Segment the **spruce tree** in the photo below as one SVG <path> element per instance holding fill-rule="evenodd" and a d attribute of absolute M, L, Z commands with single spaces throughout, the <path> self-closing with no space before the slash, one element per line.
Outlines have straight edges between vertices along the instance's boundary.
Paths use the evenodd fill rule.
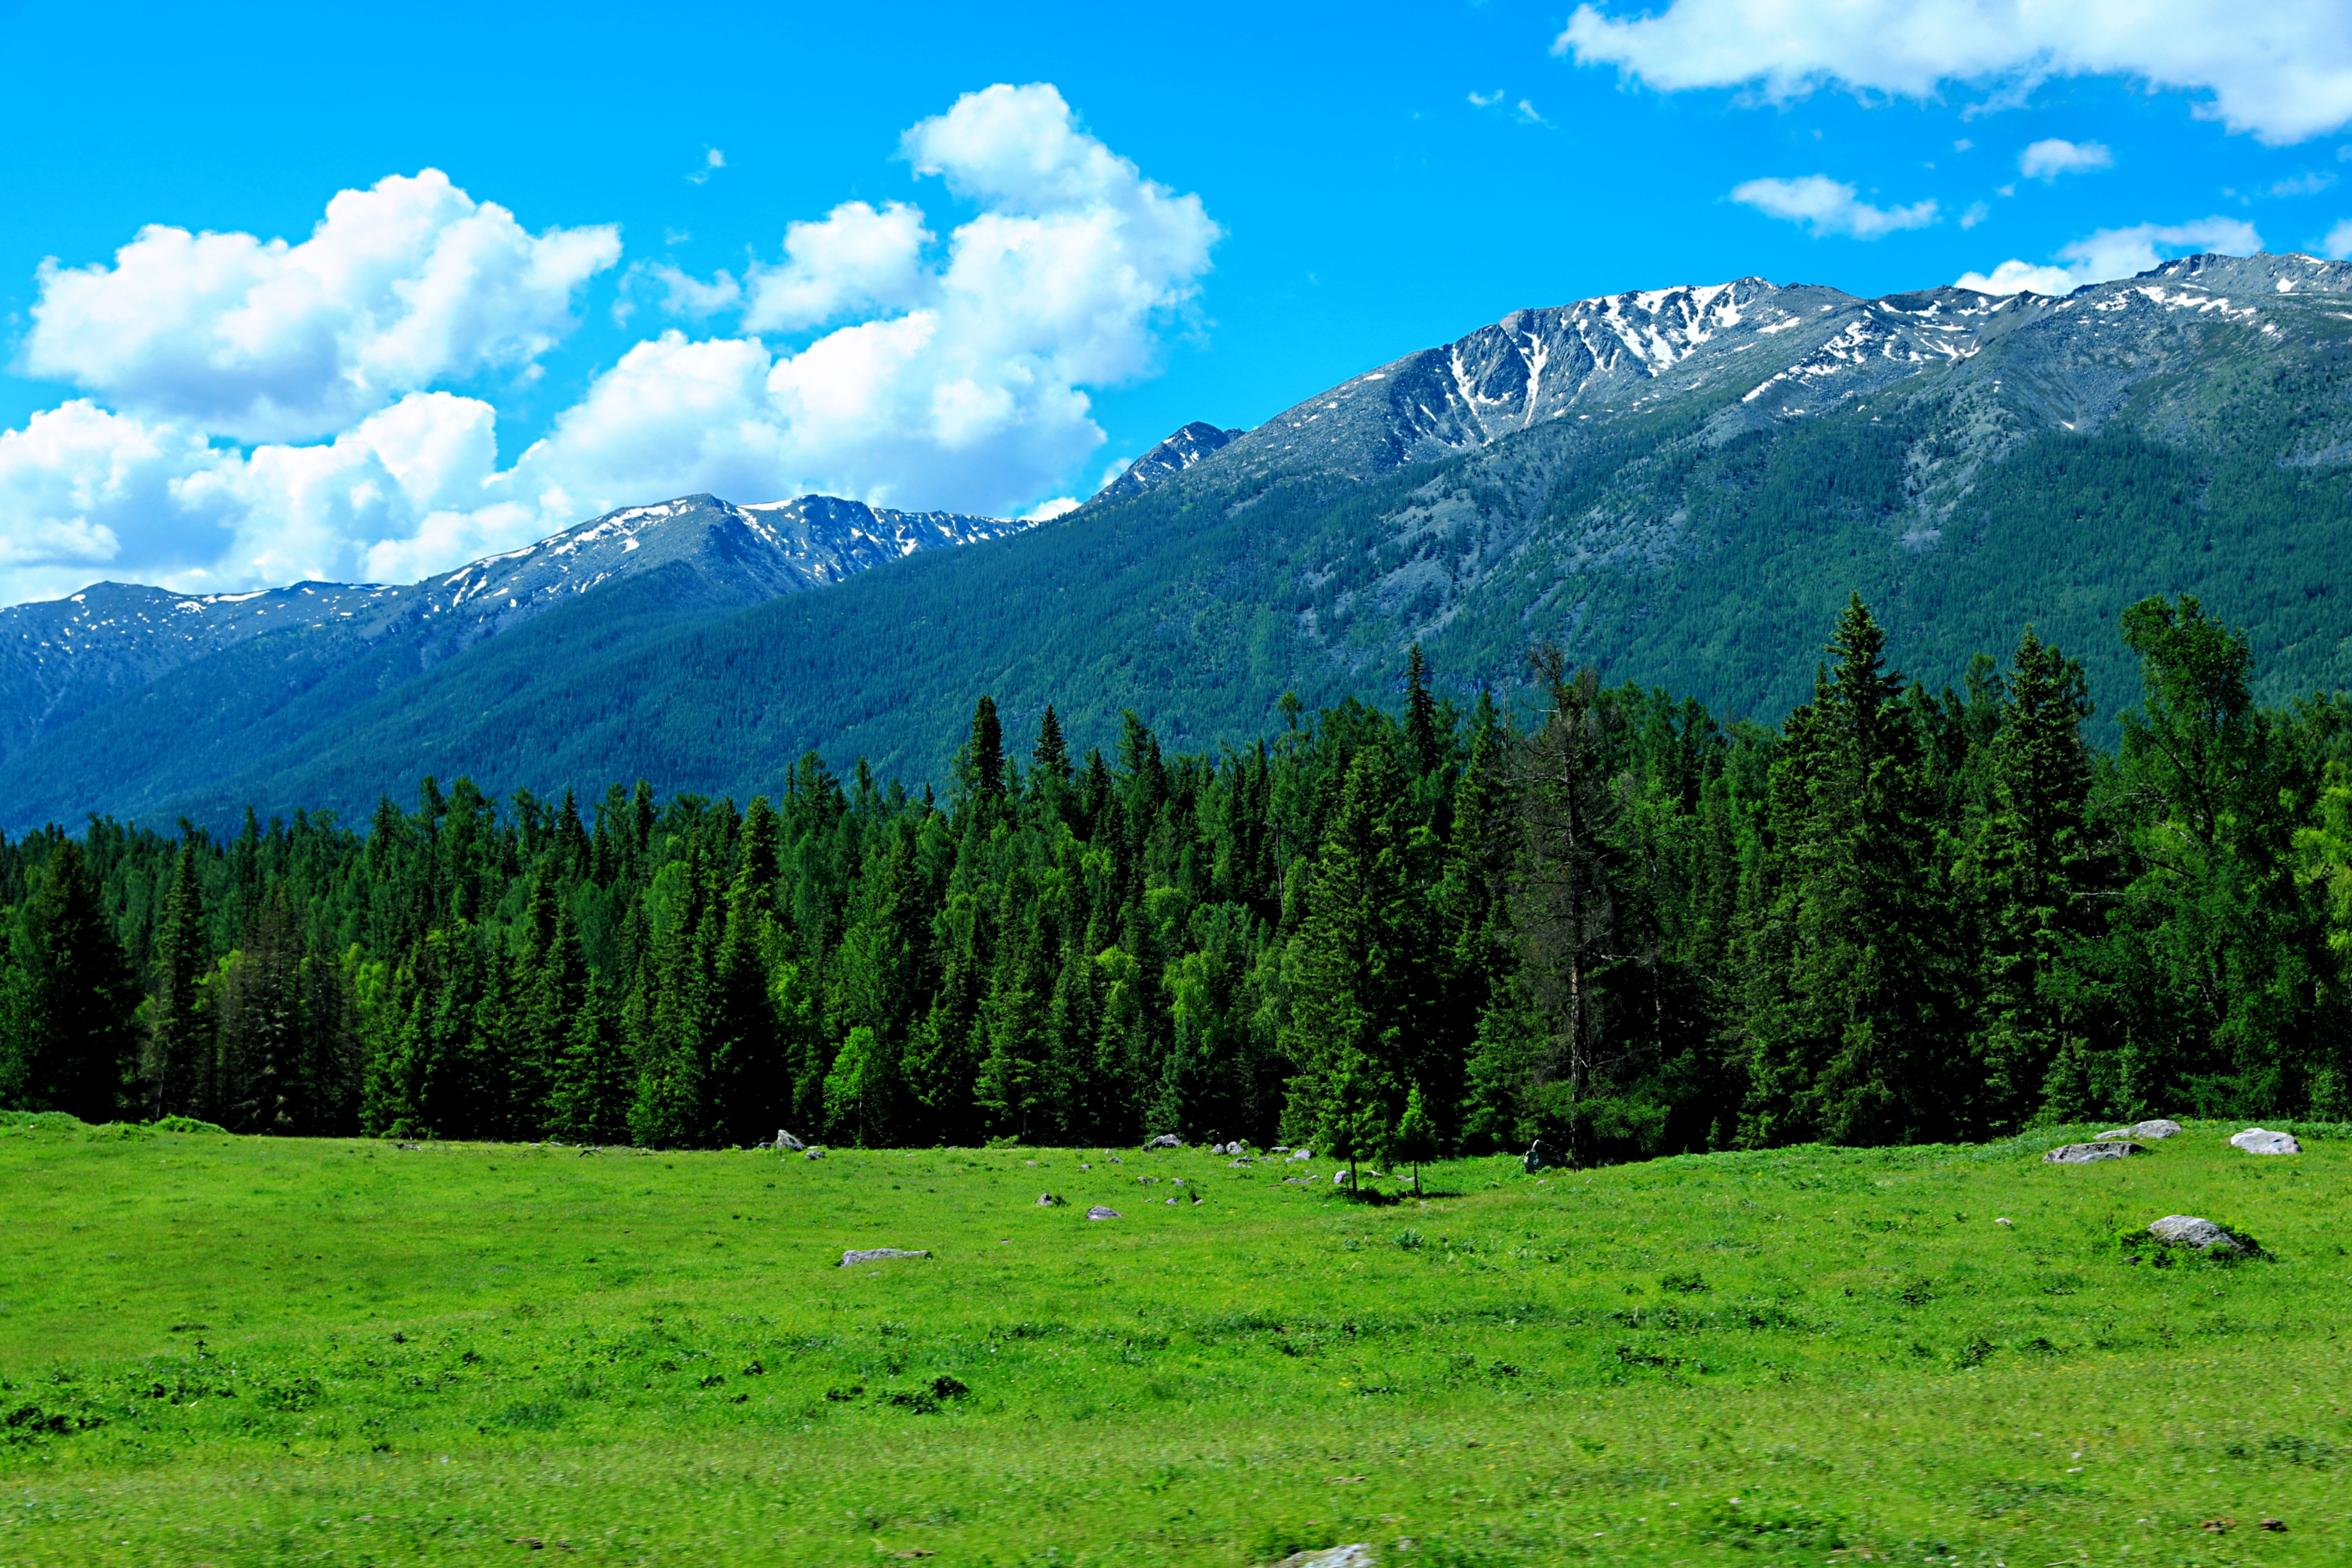
<path fill-rule="evenodd" d="M 137 1057 L 136 986 L 121 945 L 103 910 L 80 844 L 59 836 L 17 918 L 16 951 L 24 979 L 22 1058 L 16 1073 L 21 1103 L 29 1109 L 63 1110 L 91 1122 L 108 1121 L 125 1107 Z"/>
<path fill-rule="evenodd" d="M 156 945 L 146 1077 L 147 1107 L 152 1117 L 208 1115 L 215 1054 L 212 1019 L 204 1010 L 202 983 L 210 967 L 205 909 L 197 876 L 193 831 L 184 821 Z"/>

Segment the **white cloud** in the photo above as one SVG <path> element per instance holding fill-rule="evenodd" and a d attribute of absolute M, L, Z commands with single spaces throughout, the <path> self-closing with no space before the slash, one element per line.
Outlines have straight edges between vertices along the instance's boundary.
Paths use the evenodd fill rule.
<path fill-rule="evenodd" d="M 688 183 L 698 184 L 708 182 L 713 173 L 727 166 L 723 151 L 716 148 L 707 148 L 704 162 L 701 167 L 686 176 Z"/>
<path fill-rule="evenodd" d="M 1053 499 L 1023 514 L 1019 521 L 1029 522 L 1039 522 L 1051 521 L 1076 510 L 1080 503 L 1076 498 L 1065 496 Z"/>
<path fill-rule="evenodd" d="M 2162 88 L 2211 95 L 2198 110 L 2273 143 L 2301 141 L 2352 122 L 2352 38 L 2340 0 L 2274 0 L 2259 6 L 2217 7 L 2193 0 L 2095 0 L 2072 5 L 2026 0 L 1675 0 L 1663 13 L 1617 19 L 1591 4 L 1579 5 L 1552 47 L 1586 64 L 1610 64 L 1661 90 L 1755 86 L 1774 100 L 1800 97 L 1827 83 L 1924 100 L 1951 82 L 2005 89 L 2012 101 L 2052 76 L 2116 75 Z"/>
<path fill-rule="evenodd" d="M 1964 212 L 1959 220 L 1960 226 L 1964 230 L 1971 229 L 1986 220 L 1990 215 L 1990 209 L 1988 204 L 1980 200 L 1971 204 Z"/>
<path fill-rule="evenodd" d="M 922 212 L 908 205 L 889 202 L 879 212 L 863 201 L 839 205 L 823 221 L 791 224 L 783 242 L 787 260 L 782 267 L 755 268 L 748 279 L 750 305 L 741 323 L 748 331 L 795 331 L 860 310 L 905 308 L 923 297 L 930 280 L 923 266 L 923 251 L 934 237 L 924 226 Z"/>
<path fill-rule="evenodd" d="M 2096 142 L 2077 143 L 2053 137 L 2030 144 L 2020 157 L 2020 171 L 2023 175 L 2048 183 L 2060 174 L 2087 172 L 2113 167 L 2111 149 Z"/>
<path fill-rule="evenodd" d="M 240 233 L 201 233 L 152 225 L 117 252 L 113 265 L 68 268 L 45 261 L 21 369 L 37 377 L 67 382 L 129 411 L 195 422 L 207 431 L 243 440 L 305 439 L 338 430 L 413 390 L 495 367 L 526 365 L 571 330 L 573 292 L 619 258 L 618 229 L 608 226 L 526 233 L 504 207 L 475 202 L 436 169 L 338 194 L 309 239 L 297 246 Z"/>
<path fill-rule="evenodd" d="M 1083 132 L 1055 89 L 1043 85 L 975 92 L 906 133 L 904 155 L 980 208 L 939 245 L 914 206 L 849 204 L 788 231 L 782 262 L 702 281 L 666 265 L 639 269 L 683 315 L 743 312 L 737 333 L 698 339 L 674 330 L 632 347 L 526 451 L 500 468 L 492 405 L 428 385 L 494 364 L 527 365 L 565 325 L 577 282 L 616 259 L 613 229 L 553 230 L 535 239 L 432 174 L 338 195 L 310 247 L 149 229 L 108 268 L 47 269 L 36 331 L 47 369 L 93 392 L 0 434 L 0 603 L 68 590 L 101 575 L 220 591 L 303 578 L 402 581 L 518 544 L 611 507 L 703 490 L 750 501 L 820 490 L 887 503 L 1011 514 L 1050 496 L 1103 444 L 1086 390 L 1151 374 L 1165 326 L 1188 310 L 1219 232 L 1195 196 L 1172 194 Z M 408 201 L 442 192 L 372 267 L 326 265 L 353 247 L 372 197 Z M 796 350 L 756 333 L 819 330 Z M 446 264 L 452 247 L 486 260 L 468 273 Z"/>
<path fill-rule="evenodd" d="M 1474 106 L 1483 108 L 1491 108 L 1503 101 L 1506 95 L 1503 89 L 1498 89 L 1490 92 L 1483 93 L 1474 90 L 1468 94 L 1468 101 Z"/>
<path fill-rule="evenodd" d="M 1815 236 L 1843 235 L 1867 239 L 1880 237 L 1890 232 L 1926 226 L 1937 221 L 1937 203 L 1929 199 L 1904 207 L 1884 208 L 1858 200 L 1855 187 L 1818 174 L 1791 179 L 1764 178 L 1748 181 L 1731 191 L 1730 197 L 1772 216 L 1807 224 Z"/>
<path fill-rule="evenodd" d="M 2333 172 L 2309 172 L 2276 182 L 2268 188 L 2267 194 L 2273 197 L 2292 197 L 2315 195 L 2330 187 L 2336 182 Z"/>
<path fill-rule="evenodd" d="M 2003 262 L 1989 274 L 1969 272 L 1956 280 L 1956 286 L 1992 294 L 2011 294 L 2023 290 L 2060 297 L 2084 285 L 2126 278 L 2151 269 L 2168 256 L 2202 251 L 2250 256 L 2263 248 L 2261 237 L 2252 225 L 2234 219 L 2214 216 L 2174 226 L 2148 224 L 2100 231 L 2063 247 L 2057 254 L 2063 265 L 2035 264 L 2014 258 Z"/>
<path fill-rule="evenodd" d="M 2323 253 L 2326 258 L 2337 259 L 2352 258 L 2352 219 L 2347 219 L 2337 223 L 2328 233 L 2322 246 Z"/>

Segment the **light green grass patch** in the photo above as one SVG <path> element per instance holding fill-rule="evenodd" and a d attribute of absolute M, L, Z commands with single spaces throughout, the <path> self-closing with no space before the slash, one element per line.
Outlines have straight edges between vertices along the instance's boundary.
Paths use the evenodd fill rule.
<path fill-rule="evenodd" d="M 0 1126 L 0 1563 L 388 1563 L 551 1555 L 605 1563 L 845 1564 L 921 1552 L 955 1564 L 1264 1563 L 1298 1548 L 1370 1541 L 1385 1563 L 2335 1563 L 2352 1546 L 2352 1384 L 2340 1336 L 2352 1305 L 2352 1141 L 2307 1129 L 2302 1157 L 2247 1157 L 2204 1124 L 2133 1161 L 2055 1168 L 2038 1155 L 2084 1128 L 1982 1148 L 1726 1154 L 1531 1178 L 1502 1159 L 1433 1166 L 1423 1202 L 1385 1181 L 1376 1204 L 1335 1193 L 1328 1162 L 1233 1166 L 1206 1153 L 1024 1150 L 689 1153 L 253 1139 L 17 1119 Z M 2172 1212 L 2235 1216 L 2272 1252 L 2252 1264 L 2130 1265 L 2116 1232 Z M 838 1268 L 845 1248 L 929 1248 L 932 1258 Z"/>

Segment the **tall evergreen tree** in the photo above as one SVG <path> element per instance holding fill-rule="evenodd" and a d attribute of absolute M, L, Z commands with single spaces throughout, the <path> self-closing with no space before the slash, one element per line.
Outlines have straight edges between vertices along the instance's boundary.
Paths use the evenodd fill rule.
<path fill-rule="evenodd" d="M 19 1063 L 14 1075 L 20 1102 L 31 1109 L 64 1110 L 89 1121 L 108 1121 L 128 1103 L 137 1054 L 136 989 L 123 949 L 104 910 L 80 845 L 65 838 L 55 844 L 18 917 L 16 934 L 16 959 L 25 977 Z"/>
<path fill-rule="evenodd" d="M 154 982 L 145 1075 L 147 1109 L 152 1116 L 201 1115 L 211 1107 L 215 1043 L 211 1017 L 205 1012 L 202 984 L 210 966 L 205 908 L 197 872 L 193 830 L 184 820 L 156 944 Z"/>

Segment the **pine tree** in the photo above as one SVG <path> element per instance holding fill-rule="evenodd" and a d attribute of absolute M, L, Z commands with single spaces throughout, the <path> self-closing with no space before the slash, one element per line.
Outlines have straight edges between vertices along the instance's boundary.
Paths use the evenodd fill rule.
<path fill-rule="evenodd" d="M 1387 743 L 1366 745 L 1350 763 L 1332 822 L 1317 856 L 1302 924 L 1289 949 L 1291 1006 L 1282 1047 L 1297 1067 L 1283 1120 L 1284 1133 L 1297 1142 L 1334 1126 L 1353 1127 L 1370 1103 L 1402 1092 L 1396 1079 L 1423 1005 L 1429 975 L 1420 944 L 1423 931 L 1407 873 L 1401 811 L 1404 784 Z"/>
<path fill-rule="evenodd" d="M 122 949 L 105 913 L 79 844 L 59 837 L 17 917 L 16 956 L 25 976 L 23 1057 L 15 1074 L 21 1103 L 29 1109 L 63 1110 L 93 1123 L 112 1118 L 126 1104 L 138 1044 L 134 1020 L 137 990 Z"/>
<path fill-rule="evenodd" d="M 974 781 L 979 794 L 991 799 L 1001 798 L 1004 793 L 1004 762 L 1002 729 L 992 699 L 984 693 L 978 700 L 971 730 L 970 745 Z"/>
<path fill-rule="evenodd" d="M 1841 616 L 1830 649 L 1837 664 L 1814 702 L 1821 749 L 1794 856 L 1798 910 L 1790 986 L 1801 1010 L 1808 1070 L 1798 1119 L 1831 1142 L 1862 1144 L 1950 1137 L 1961 1123 L 1979 1073 L 1965 1050 L 1949 940 L 1955 924 L 1937 850 L 1939 827 L 1924 779 L 1920 741 L 1912 711 L 1902 700 L 1903 678 L 1884 668 L 1884 634 L 1856 595 Z"/>
<path fill-rule="evenodd" d="M 1038 773 L 1058 784 L 1066 784 L 1073 777 L 1071 762 L 1063 733 L 1054 705 L 1048 702 L 1041 721 L 1038 738 L 1033 752 L 1033 761 Z"/>
<path fill-rule="evenodd" d="M 1403 731 L 1406 750 L 1416 777 L 1424 776 L 1436 768 L 1442 755 L 1435 705 L 1429 690 L 1421 645 L 1417 641 L 1411 647 L 1406 679 L 1406 710 Z"/>
<path fill-rule="evenodd" d="M 2075 951 L 2095 933 L 2095 854 L 2087 831 L 2092 771 L 2079 727 L 2092 711 L 2083 670 L 2027 627 L 2016 651 L 1989 752 L 1991 800 L 1971 867 L 1985 905 L 1980 959 L 1985 1073 L 1979 1118 L 1986 1131 L 2005 1131 L 2020 1124 L 2033 1111 L 2065 1038 L 2064 973 Z"/>
<path fill-rule="evenodd" d="M 209 1110 L 214 1052 L 212 1020 L 204 1010 L 203 981 L 210 967 L 204 904 L 197 877 L 193 829 L 184 820 L 156 947 L 155 973 L 146 1071 L 147 1105 L 151 1116 L 202 1116 Z"/>

